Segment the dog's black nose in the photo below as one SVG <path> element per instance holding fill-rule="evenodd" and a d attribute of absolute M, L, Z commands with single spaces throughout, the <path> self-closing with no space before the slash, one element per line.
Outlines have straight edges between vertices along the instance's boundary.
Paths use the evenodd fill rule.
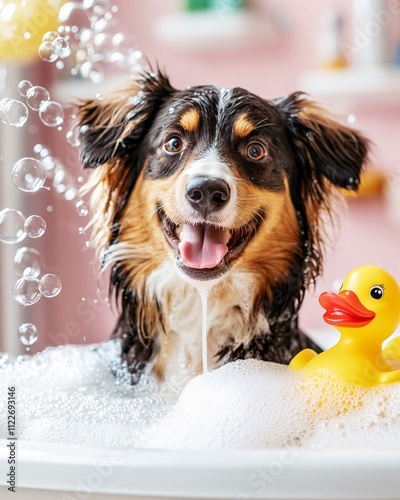
<path fill-rule="evenodd" d="M 211 213 L 220 210 L 229 201 L 230 195 L 230 187 L 224 180 L 210 177 L 195 177 L 188 182 L 185 189 L 186 197 L 190 204 L 205 217 Z"/>

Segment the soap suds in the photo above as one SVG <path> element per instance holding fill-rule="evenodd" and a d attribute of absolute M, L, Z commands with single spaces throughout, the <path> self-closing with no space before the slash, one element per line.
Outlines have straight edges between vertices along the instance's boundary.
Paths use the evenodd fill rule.
<path fill-rule="evenodd" d="M 370 388 L 344 385 L 324 373 L 313 379 L 303 379 L 300 374 L 282 365 L 252 359 L 237 361 L 195 377 L 186 386 L 179 397 L 165 384 L 161 386 L 150 376 L 143 377 L 138 386 L 131 386 L 129 373 L 120 361 L 121 348 L 118 341 L 110 341 L 102 345 L 86 346 L 65 346 L 49 348 L 26 361 L 0 359 L 0 414 L 6 414 L 7 386 L 16 386 L 17 418 L 17 436 L 20 440 L 93 446 L 186 449 L 225 448 L 251 448 L 301 446 L 312 448 L 349 447 L 400 448 L 400 383 Z M 6 438 L 6 419 L 0 419 L 0 438 Z"/>

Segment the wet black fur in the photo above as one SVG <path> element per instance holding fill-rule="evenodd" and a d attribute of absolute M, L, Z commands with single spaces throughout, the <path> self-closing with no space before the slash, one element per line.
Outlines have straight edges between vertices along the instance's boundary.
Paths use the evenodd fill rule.
<path fill-rule="evenodd" d="M 223 95 L 221 106 L 219 89 L 213 86 L 202 86 L 179 91 L 173 88 L 165 75 L 144 74 L 141 82 L 141 99 L 133 99 L 131 108 L 120 122 L 111 127 L 99 127 L 96 106 L 101 107 L 101 101 L 81 107 L 79 115 L 80 125 L 88 125 L 81 135 L 81 158 L 85 167 L 94 168 L 109 161 L 120 161 L 120 180 L 122 184 L 119 209 L 115 216 L 110 244 L 118 242 L 120 220 L 139 174 L 148 159 L 145 175 L 150 178 L 166 177 L 177 169 L 181 156 L 167 157 L 157 156 L 157 151 L 161 148 L 166 129 L 176 130 L 177 119 L 191 106 L 196 106 L 201 112 L 200 136 L 196 138 L 198 151 L 208 146 L 211 140 L 216 137 L 221 156 L 231 159 L 239 166 L 242 175 L 257 186 L 274 191 L 282 191 L 285 171 L 289 179 L 290 194 L 297 213 L 301 235 L 294 264 L 287 270 L 287 278 L 272 289 L 273 298 L 264 297 L 261 304 L 270 326 L 270 332 L 254 337 L 251 343 L 234 348 L 231 340 L 227 339 L 226 346 L 217 354 L 218 358 L 227 361 L 252 357 L 271 361 L 287 363 L 301 348 L 318 348 L 298 330 L 298 312 L 304 297 L 306 282 L 314 279 L 320 274 L 322 259 L 315 231 L 310 228 L 306 208 L 306 200 L 310 200 L 317 206 L 323 206 L 327 200 L 326 179 L 334 185 L 348 189 L 357 189 L 361 170 L 366 160 L 368 144 L 364 138 L 347 127 L 332 128 L 322 120 L 309 120 L 304 112 L 306 100 L 303 94 L 295 93 L 286 98 L 266 101 L 238 87 Z M 123 263 L 117 262 L 112 269 L 110 289 L 114 291 L 121 306 L 121 315 L 113 334 L 113 338 L 121 338 L 123 356 L 132 374 L 133 384 L 138 381 L 147 364 L 155 354 L 154 338 L 144 343 L 139 339 L 136 320 L 137 296 L 123 270 Z M 234 118 L 244 111 L 259 127 L 250 135 L 256 139 L 261 136 L 268 145 L 269 154 L 265 161 L 256 163 L 244 159 L 239 150 L 245 146 L 230 135 Z M 135 127 L 128 137 L 119 140 L 130 120 L 135 120 Z M 157 304 L 158 318 L 162 324 L 162 304 Z"/>

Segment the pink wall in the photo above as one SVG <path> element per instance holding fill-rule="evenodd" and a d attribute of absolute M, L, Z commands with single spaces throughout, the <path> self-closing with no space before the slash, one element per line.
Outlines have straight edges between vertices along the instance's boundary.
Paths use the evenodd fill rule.
<path fill-rule="evenodd" d="M 248 50 L 219 49 L 191 52 L 181 49 L 173 49 L 154 38 L 153 25 L 158 18 L 177 9 L 179 2 L 175 0 L 119 1 L 113 2 L 119 6 L 118 18 L 122 32 L 133 34 L 137 47 L 152 61 L 156 61 L 170 76 L 173 85 L 180 87 L 203 83 L 215 83 L 224 87 L 241 86 L 265 97 L 276 97 L 299 89 L 299 80 L 302 72 L 316 68 L 318 42 L 323 29 L 322 19 L 326 6 L 334 6 L 346 16 L 346 40 L 351 41 L 351 2 L 347 0 L 332 0 L 328 2 L 305 0 L 298 2 L 291 0 L 258 0 L 251 3 L 267 20 L 272 13 L 283 17 L 288 27 L 286 33 L 262 39 Z M 41 338 L 35 347 L 40 350 L 47 344 L 60 344 L 68 340 L 74 343 L 98 341 L 108 338 L 114 319 L 107 306 L 96 302 L 96 281 L 90 266 L 94 256 L 90 250 L 81 251 L 87 238 L 77 233 L 77 229 L 82 223 L 73 206 L 49 193 L 42 193 L 35 208 L 37 213 L 44 214 L 49 228 L 45 239 L 39 242 L 46 261 L 47 271 L 58 273 L 63 282 L 63 293 L 52 301 L 42 299 L 35 307 L 35 319 L 42 333 Z M 343 231 L 337 241 L 337 250 L 328 252 L 325 277 L 317 291 L 330 288 L 334 280 L 340 279 L 354 266 L 369 262 L 385 266 L 398 275 L 400 234 L 399 227 L 390 227 L 386 220 L 382 202 L 366 203 L 361 201 L 353 203 L 348 214 L 342 221 Z M 374 157 L 376 163 L 393 174 L 400 174 L 400 152 L 399 129 L 400 107 L 398 101 L 386 108 L 374 106 L 353 107 L 357 117 L 357 127 L 375 142 Z M 321 313 L 314 294 L 307 299 L 302 318 L 304 328 L 321 326 Z M 55 138 L 54 149 L 61 158 L 66 155 L 65 145 Z M 388 28 L 393 36 L 400 25 L 397 17 Z M 49 203 L 55 207 L 52 213 L 46 213 L 46 207 Z"/>

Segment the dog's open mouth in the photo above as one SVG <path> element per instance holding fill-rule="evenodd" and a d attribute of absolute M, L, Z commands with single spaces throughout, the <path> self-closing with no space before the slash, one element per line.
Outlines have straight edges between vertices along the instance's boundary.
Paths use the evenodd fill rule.
<path fill-rule="evenodd" d="M 178 225 L 171 221 L 161 209 L 160 218 L 164 234 L 167 241 L 176 254 L 178 268 L 192 279 L 201 281 L 218 279 L 229 270 L 231 261 L 237 257 L 244 249 L 252 237 L 256 232 L 262 218 L 261 214 L 240 227 L 231 229 L 223 227 L 219 227 L 206 223 L 194 224 L 186 223 Z"/>

